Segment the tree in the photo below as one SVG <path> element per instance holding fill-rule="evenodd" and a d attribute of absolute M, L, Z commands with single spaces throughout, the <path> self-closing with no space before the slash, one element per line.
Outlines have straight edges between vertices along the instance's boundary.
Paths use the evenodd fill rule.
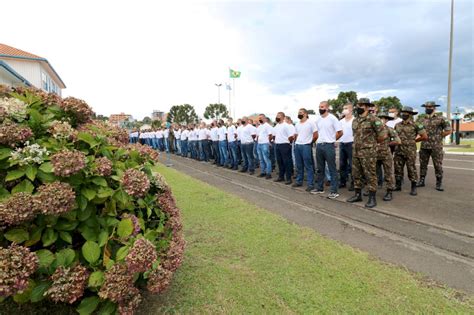
<path fill-rule="evenodd" d="M 357 94 L 355 91 L 348 91 L 346 92 L 341 92 L 339 93 L 337 98 L 335 99 L 329 99 L 328 102 L 329 104 L 332 108 L 332 112 L 338 114 L 342 112 L 344 104 L 351 103 L 354 105 L 356 104 L 358 99 Z"/>
<path fill-rule="evenodd" d="M 172 123 L 184 124 L 197 123 L 198 121 L 198 117 L 193 106 L 188 104 L 184 104 L 182 105 L 175 105 L 170 108 L 170 111 L 167 116 L 167 122 Z"/>
<path fill-rule="evenodd" d="M 310 110 L 307 110 L 308 115 L 315 115 L 316 114 L 314 110 L 312 109 L 308 109 Z"/>
<path fill-rule="evenodd" d="M 220 103 L 221 104 L 209 104 L 206 108 L 203 116 L 207 119 L 215 119 L 228 118 L 229 114 L 227 108 L 224 104 Z"/>
<path fill-rule="evenodd" d="M 373 102 L 378 107 L 378 111 L 381 112 L 385 112 L 392 108 L 396 108 L 400 111 L 401 110 L 403 106 L 400 101 L 398 97 L 394 96 L 389 96 L 387 97 L 382 97 L 382 98 L 378 100 Z"/>
<path fill-rule="evenodd" d="M 155 128 L 161 128 L 162 124 L 162 121 L 160 120 L 154 120 L 152 123 L 152 127 Z"/>
<path fill-rule="evenodd" d="M 142 121 L 144 125 L 145 124 L 150 124 L 152 123 L 152 119 L 150 117 L 146 116 L 147 117 L 144 117 Z"/>
<path fill-rule="evenodd" d="M 465 120 L 470 120 L 474 119 L 474 112 L 470 112 L 466 114 L 463 116 L 464 121 Z"/>

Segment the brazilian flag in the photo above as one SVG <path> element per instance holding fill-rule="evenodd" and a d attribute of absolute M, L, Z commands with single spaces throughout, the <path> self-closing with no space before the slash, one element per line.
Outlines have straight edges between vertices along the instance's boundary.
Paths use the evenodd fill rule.
<path fill-rule="evenodd" d="M 230 74 L 230 78 L 240 78 L 241 72 L 239 71 L 234 70 L 230 69 L 229 70 Z"/>

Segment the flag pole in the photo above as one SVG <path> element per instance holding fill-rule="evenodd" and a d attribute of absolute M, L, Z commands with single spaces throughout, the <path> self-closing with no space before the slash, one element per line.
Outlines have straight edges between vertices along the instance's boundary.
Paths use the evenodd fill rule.
<path fill-rule="evenodd" d="M 234 100 L 235 102 L 235 78 L 232 79 L 233 83 L 233 87 L 232 89 L 233 91 Z M 235 104 L 234 102 L 233 114 L 234 117 L 235 115 Z"/>

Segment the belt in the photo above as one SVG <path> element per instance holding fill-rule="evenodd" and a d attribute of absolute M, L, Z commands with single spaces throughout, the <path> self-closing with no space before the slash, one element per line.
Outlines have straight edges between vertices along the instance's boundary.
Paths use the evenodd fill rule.
<path fill-rule="evenodd" d="M 316 144 L 320 145 L 321 143 L 321 145 L 330 144 L 334 144 L 334 142 L 321 142 Z"/>

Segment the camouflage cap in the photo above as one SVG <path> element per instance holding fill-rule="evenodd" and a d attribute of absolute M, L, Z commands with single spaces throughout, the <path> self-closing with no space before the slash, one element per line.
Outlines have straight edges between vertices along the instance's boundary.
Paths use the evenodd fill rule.
<path fill-rule="evenodd" d="M 382 118 L 384 118 L 388 120 L 392 120 L 395 118 L 390 116 L 389 115 L 387 112 L 380 112 L 377 116 L 377 117 Z"/>
<path fill-rule="evenodd" d="M 373 103 L 371 103 L 369 98 L 360 98 L 357 103 L 358 104 L 369 105 L 370 107 L 375 106 Z"/>
<path fill-rule="evenodd" d="M 417 111 L 413 111 L 415 110 L 411 107 L 409 106 L 404 106 L 400 112 L 405 112 L 415 115 L 419 113 Z"/>
<path fill-rule="evenodd" d="M 431 106 L 436 107 L 440 107 L 440 105 L 435 103 L 434 101 L 429 101 L 425 102 L 422 106 L 421 104 L 421 107 Z"/>

